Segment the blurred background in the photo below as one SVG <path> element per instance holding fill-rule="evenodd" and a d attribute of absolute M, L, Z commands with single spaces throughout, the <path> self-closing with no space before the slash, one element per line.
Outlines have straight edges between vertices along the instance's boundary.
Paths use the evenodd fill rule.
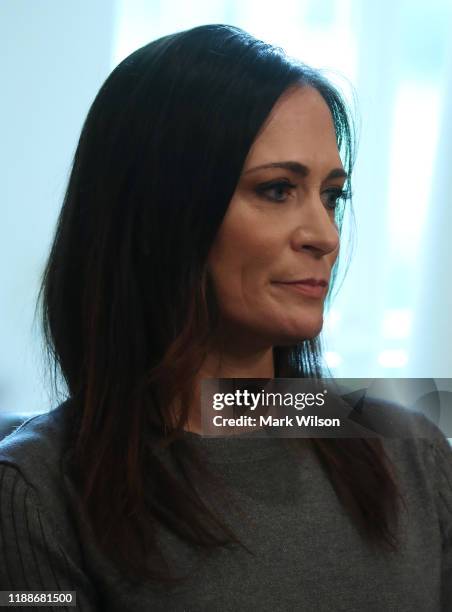
<path fill-rule="evenodd" d="M 445 378 L 452 377 L 452 273 L 452 167 L 452 3 L 448 0 L 281 0 L 267 5 L 257 0 L 72 0 L 1 0 L 0 5 L 1 110 L 0 289 L 0 411 L 41 412 L 49 409 L 48 385 L 43 366 L 39 320 L 33 321 L 37 292 L 82 124 L 96 93 L 114 66 L 132 51 L 162 35 L 206 23 L 229 23 L 243 28 L 254 35 L 284 48 L 289 54 L 323 70 L 339 86 L 355 110 L 359 136 L 358 154 L 353 183 L 356 234 L 355 249 L 342 286 L 326 316 L 322 335 L 327 362 L 335 376 L 347 378 Z"/>

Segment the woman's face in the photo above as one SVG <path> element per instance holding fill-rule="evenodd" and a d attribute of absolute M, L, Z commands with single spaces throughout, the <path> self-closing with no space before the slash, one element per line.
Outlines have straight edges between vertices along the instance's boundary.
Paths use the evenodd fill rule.
<path fill-rule="evenodd" d="M 332 268 L 339 252 L 339 237 L 334 216 L 334 208 L 341 193 L 346 175 L 343 169 L 336 142 L 335 129 L 329 108 L 317 90 L 309 87 L 298 87 L 282 97 L 274 107 L 270 120 L 255 141 L 248 155 L 238 184 L 209 255 L 208 268 L 214 283 L 222 319 L 222 331 L 229 338 L 238 342 L 247 338 L 258 346 L 288 345 L 316 336 L 322 328 L 324 301 L 329 286 L 317 287 L 311 292 L 306 284 L 291 284 L 297 280 L 314 279 L 329 283 Z"/>

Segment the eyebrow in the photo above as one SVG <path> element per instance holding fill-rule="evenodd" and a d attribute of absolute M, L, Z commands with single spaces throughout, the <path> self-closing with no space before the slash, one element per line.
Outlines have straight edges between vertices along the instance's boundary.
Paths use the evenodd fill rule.
<path fill-rule="evenodd" d="M 276 168 L 282 168 L 290 171 L 302 177 L 308 176 L 310 171 L 307 166 L 295 161 L 283 161 L 281 162 L 275 162 L 266 164 L 249 169 L 243 173 L 245 175 L 261 169 Z M 348 173 L 342 168 L 335 168 L 329 172 L 325 180 L 335 179 L 336 178 L 348 178 Z"/>

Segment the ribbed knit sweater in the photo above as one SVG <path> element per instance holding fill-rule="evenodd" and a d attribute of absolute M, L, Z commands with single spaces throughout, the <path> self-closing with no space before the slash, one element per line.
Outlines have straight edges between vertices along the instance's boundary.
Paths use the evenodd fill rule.
<path fill-rule="evenodd" d="M 170 589 L 160 588 L 145 582 L 133 587 L 98 549 L 75 510 L 77 493 L 64 468 L 64 442 L 68 424 L 68 403 L 63 403 L 54 411 L 32 418 L 0 443 L 0 590 L 50 590 L 77 591 L 77 610 L 119 612 L 209 612 L 238 611 L 305 612 L 429 612 L 452 611 L 452 451 L 445 436 L 425 417 L 408 411 L 401 413 L 414 437 L 407 439 L 384 439 L 385 448 L 394 465 L 407 508 L 402 513 L 397 535 L 402 545 L 398 553 L 377 552 L 368 546 L 338 499 L 331 484 L 308 445 L 302 458 L 296 457 L 275 438 L 207 438 L 187 433 L 188 442 L 204 450 L 247 516 L 252 516 L 252 526 L 231 514 L 229 524 L 255 555 L 251 555 L 239 547 L 220 550 L 200 565 L 188 582 Z M 182 568 L 193 558 L 189 545 L 161 526 L 161 542 Z"/>

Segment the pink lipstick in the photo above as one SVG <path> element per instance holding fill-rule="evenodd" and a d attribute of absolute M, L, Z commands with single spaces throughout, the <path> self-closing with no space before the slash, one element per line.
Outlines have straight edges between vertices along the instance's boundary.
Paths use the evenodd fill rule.
<path fill-rule="evenodd" d="M 283 282 L 274 282 L 277 284 L 310 297 L 317 298 L 322 298 L 327 294 L 328 288 L 328 283 L 323 279 L 318 279 L 310 278 L 308 279 Z"/>

